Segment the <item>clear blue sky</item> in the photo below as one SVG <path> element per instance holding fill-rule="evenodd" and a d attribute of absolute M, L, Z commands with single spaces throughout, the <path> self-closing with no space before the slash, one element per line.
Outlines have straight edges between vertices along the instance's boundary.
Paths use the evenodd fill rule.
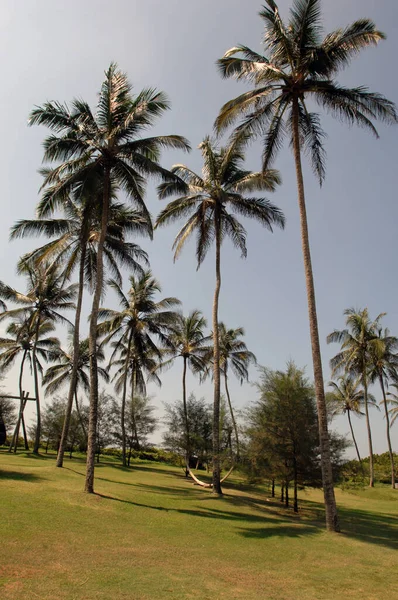
<path fill-rule="evenodd" d="M 48 100 L 68 101 L 79 96 L 94 104 L 106 67 L 114 60 L 126 71 L 136 91 L 148 85 L 166 91 L 173 107 L 156 128 L 157 133 L 180 133 L 189 139 L 195 149 L 188 157 L 175 152 L 165 153 L 162 162 L 165 166 L 184 161 L 196 170 L 201 168 L 200 154 L 196 147 L 211 128 L 220 106 L 244 88 L 235 82 L 220 79 L 214 63 L 229 48 L 239 43 L 261 50 L 262 20 L 256 15 L 262 6 L 259 0 L 202 0 L 178 1 L 94 0 L 59 2 L 48 0 L 21 3 L 3 0 L 0 43 L 3 60 L 0 92 L 2 135 L 0 154 L 3 211 L 0 226 L 1 261 L 0 278 L 20 289 L 23 285 L 14 272 L 18 256 L 34 246 L 34 240 L 8 243 L 9 228 L 18 218 L 33 218 L 40 180 L 37 170 L 41 164 L 44 129 L 26 127 L 31 108 Z M 381 138 L 377 141 L 360 129 L 351 129 L 324 116 L 328 161 L 326 182 L 321 190 L 307 167 L 305 177 L 321 340 L 326 382 L 329 377 L 328 359 L 338 350 L 325 344 L 325 336 L 335 328 L 342 328 L 344 308 L 368 306 L 372 316 L 386 311 L 385 325 L 398 334 L 397 235 L 398 209 L 396 197 L 397 128 L 379 127 Z M 245 326 L 247 346 L 256 354 L 260 364 L 281 369 L 290 357 L 312 374 L 305 288 L 301 252 L 293 157 L 286 146 L 275 164 L 283 176 L 283 186 L 270 198 L 286 212 L 287 230 L 272 235 L 250 222 L 244 223 L 248 231 L 248 259 L 243 262 L 227 243 L 222 249 L 223 282 L 220 314 L 229 327 Z M 372 18 L 389 39 L 363 53 L 340 78 L 345 85 L 366 85 L 397 102 L 396 58 L 398 54 L 398 5 L 396 0 L 323 0 L 325 29 L 331 30 L 364 16 Z M 149 252 L 154 273 L 162 282 L 164 295 L 177 295 L 183 302 L 185 312 L 199 307 L 210 320 L 214 278 L 212 252 L 197 273 L 193 248 L 188 246 L 180 260 L 173 265 L 171 246 L 177 227 L 158 231 L 153 243 L 144 245 Z M 153 389 L 157 406 L 180 397 L 180 369 L 176 366 L 164 376 L 162 390 Z M 375 452 L 386 450 L 383 417 L 374 412 L 371 416 L 375 435 Z M 256 396 L 252 387 L 232 385 L 234 404 L 240 408 Z M 248 152 L 247 166 L 254 170 L 260 167 L 261 145 L 255 143 Z M 146 199 L 154 217 L 161 208 L 151 185 Z M 366 453 L 365 422 L 355 422 L 362 453 Z M 192 377 L 188 385 L 211 400 L 210 385 L 200 388 Z M 12 373 L 3 384 L 7 390 L 16 389 L 16 377 Z M 343 418 L 335 423 L 341 432 L 349 431 Z M 280 9 L 285 14 L 291 0 L 279 0 Z M 397 451 L 398 424 L 392 434 Z"/>

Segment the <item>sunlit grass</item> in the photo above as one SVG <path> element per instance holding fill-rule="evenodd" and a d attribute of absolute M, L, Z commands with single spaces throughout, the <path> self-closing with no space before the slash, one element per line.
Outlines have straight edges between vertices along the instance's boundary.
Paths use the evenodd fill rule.
<path fill-rule="evenodd" d="M 131 600 L 192 599 L 325 599 L 352 598 L 365 599 L 398 598 L 398 583 L 395 575 L 398 544 L 398 493 L 386 487 L 352 493 L 337 491 L 344 534 L 326 534 L 323 528 L 322 494 L 316 490 L 302 493 L 300 515 L 295 515 L 270 498 L 265 489 L 251 487 L 237 481 L 225 488 L 225 495 L 221 500 L 186 481 L 181 469 L 150 463 L 135 464 L 130 471 L 110 462 L 99 465 L 96 472 L 96 496 L 83 494 L 84 462 L 80 459 L 67 460 L 63 470 L 55 469 L 53 457 L 37 458 L 0 452 L 0 504 L 1 508 L 0 595 L 2 599 L 32 598 L 49 599 L 127 599 Z"/>

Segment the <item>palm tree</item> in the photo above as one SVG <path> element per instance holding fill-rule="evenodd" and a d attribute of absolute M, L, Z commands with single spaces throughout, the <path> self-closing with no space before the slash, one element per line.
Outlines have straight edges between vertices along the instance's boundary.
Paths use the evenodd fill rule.
<path fill-rule="evenodd" d="M 42 234 L 56 239 L 26 255 L 19 261 L 22 266 L 27 262 L 34 264 L 38 261 L 51 259 L 64 262 L 66 274 L 71 274 L 79 263 L 79 274 L 77 304 L 75 316 L 73 344 L 73 356 L 78 357 L 80 344 L 80 325 L 84 283 L 88 284 L 90 290 L 94 290 L 96 274 L 96 252 L 101 231 L 102 189 L 98 181 L 89 186 L 86 181 L 84 186 L 76 186 L 73 190 L 72 198 L 65 198 L 62 208 L 65 213 L 65 219 L 55 218 L 49 219 L 21 220 L 11 229 L 11 239 Z M 128 208 L 119 203 L 111 202 L 109 209 L 109 221 L 103 249 L 107 268 L 121 284 L 121 278 L 118 263 L 136 271 L 142 269 L 138 261 L 148 264 L 147 254 L 138 245 L 126 241 L 125 237 L 127 233 L 143 234 L 152 237 L 152 224 L 150 219 L 139 211 Z M 67 442 L 74 395 L 78 378 L 78 365 L 76 360 L 72 367 L 64 424 L 57 457 L 57 467 L 62 467 L 65 448 Z"/>
<path fill-rule="evenodd" d="M 388 392 L 389 400 L 388 398 L 388 402 L 391 406 L 392 405 L 388 412 L 391 419 L 390 426 L 392 426 L 395 422 L 398 417 L 398 394 L 395 394 L 391 392 Z M 398 393 L 398 378 L 395 374 L 393 382 L 390 387 L 393 387 Z"/>
<path fill-rule="evenodd" d="M 380 321 L 384 313 L 379 314 L 377 318 L 372 322 L 369 317 L 367 308 L 360 310 L 352 308 L 345 310 L 347 328 L 341 331 L 336 330 L 327 336 L 327 343 L 331 343 L 336 342 L 341 344 L 341 350 L 330 362 L 332 370 L 332 375 L 342 371 L 355 375 L 360 377 L 363 389 L 367 429 L 370 460 L 370 479 L 369 483 L 370 487 L 374 487 L 373 447 L 369 415 L 369 404 L 368 385 L 370 372 L 372 364 L 372 357 L 381 344 L 378 334 Z"/>
<path fill-rule="evenodd" d="M 220 355 L 220 368 L 224 376 L 225 389 L 235 434 L 237 449 L 236 458 L 238 462 L 240 455 L 238 430 L 232 406 L 228 384 L 228 374 L 230 369 L 239 380 L 241 384 L 245 381 L 248 381 L 248 369 L 251 364 L 256 364 L 256 358 L 254 354 L 248 350 L 244 341 L 239 339 L 246 334 L 242 327 L 234 329 L 227 329 L 224 323 L 219 323 Z"/>
<path fill-rule="evenodd" d="M 104 283 L 103 268 L 104 245 L 109 221 L 109 209 L 112 196 L 116 189 L 123 191 L 139 210 L 150 219 L 144 200 L 146 176 L 171 177 L 170 173 L 159 165 L 160 151 L 163 147 L 187 150 L 190 146 L 184 138 L 174 135 L 168 136 L 140 137 L 170 105 L 164 94 L 152 89 L 145 89 L 133 97 L 131 87 L 125 74 L 118 70 L 116 64 L 111 64 L 106 74 L 99 96 L 95 117 L 88 104 L 80 100 L 73 100 L 72 109 L 54 101 L 33 110 L 29 123 L 48 126 L 54 133 L 44 141 L 44 160 L 51 162 L 63 161 L 47 175 L 44 185 L 51 186 L 43 195 L 40 207 L 43 212 L 63 203 L 66 194 L 78 183 L 90 178 L 100 178 L 103 190 L 101 220 L 101 231 L 98 241 L 96 263 L 96 282 L 93 297 L 89 331 L 90 351 L 90 410 L 85 491 L 94 493 L 94 474 L 98 396 L 98 379 L 96 354 L 97 340 L 97 324 L 99 305 Z"/>
<path fill-rule="evenodd" d="M 87 395 L 89 392 L 89 343 L 88 339 L 80 340 L 78 354 L 75 361 L 73 343 L 73 339 L 67 352 L 61 348 L 58 349 L 57 364 L 51 366 L 47 369 L 42 381 L 42 385 L 45 386 L 45 395 L 47 396 L 57 392 L 63 385 L 70 384 L 73 374 L 73 369 L 76 362 L 77 366 L 77 374 L 76 383 L 74 387 L 74 396 L 76 409 L 85 438 L 87 438 L 87 434 L 78 401 L 78 391 L 81 387 Z M 109 380 L 109 375 L 105 368 L 98 367 L 98 373 L 107 383 Z M 98 361 L 103 361 L 105 357 L 101 348 L 97 348 Z"/>
<path fill-rule="evenodd" d="M 161 381 L 157 373 L 159 362 L 159 353 L 158 349 L 148 348 L 145 342 L 141 343 L 136 348 L 133 341 L 129 349 L 125 343 L 121 344 L 117 341 L 112 342 L 112 347 L 117 350 L 119 358 L 112 358 L 109 367 L 117 367 L 113 380 L 115 383 L 115 390 L 118 394 L 122 393 L 122 402 L 121 420 L 123 420 L 122 433 L 122 449 L 124 439 L 124 447 L 126 446 L 125 417 L 122 413 L 123 411 L 125 414 L 127 381 L 130 377 L 130 422 L 134 431 L 137 447 L 139 450 L 139 437 L 137 425 L 137 416 L 136 411 L 141 406 L 139 398 L 146 398 L 147 388 L 147 383 L 151 382 L 161 386 Z M 124 456 L 124 466 L 130 466 L 131 452 L 132 448 L 130 443 L 130 450 L 128 459 Z M 128 362 L 127 374 L 126 371 L 126 362 Z"/>
<path fill-rule="evenodd" d="M 199 146 L 202 152 L 203 162 L 201 177 L 184 165 L 179 164 L 173 167 L 171 171 L 181 179 L 177 183 L 170 181 L 159 186 L 159 195 L 161 199 L 174 195 L 184 194 L 168 204 L 158 217 L 156 227 L 163 226 L 187 217 L 188 219 L 176 237 L 173 247 L 175 251 L 174 258 L 178 257 L 187 239 L 196 231 L 197 236 L 196 255 L 199 269 L 211 244 L 215 240 L 216 278 L 212 315 L 213 333 L 213 369 L 214 391 L 213 432 L 213 493 L 222 494 L 220 482 L 220 448 L 219 431 L 220 409 L 220 352 L 218 334 L 218 308 L 221 283 L 221 245 L 224 238 L 229 237 L 234 245 L 240 250 L 243 257 L 247 255 L 246 244 L 246 231 L 237 219 L 235 214 L 255 219 L 271 232 L 273 224 L 284 228 L 284 217 L 281 211 L 267 200 L 263 198 L 245 197 L 246 193 L 261 190 L 273 191 L 280 180 L 278 172 L 272 169 L 264 173 L 254 173 L 243 168 L 244 155 L 243 148 L 246 141 L 243 137 L 236 139 L 225 147 L 220 149 L 207 137 Z"/>
<path fill-rule="evenodd" d="M 371 357 L 372 365 L 370 376 L 372 382 L 378 381 L 381 389 L 383 398 L 382 402 L 385 410 L 386 426 L 386 432 L 391 468 L 391 478 L 392 488 L 395 489 L 395 474 L 394 457 L 390 435 L 390 427 L 387 395 L 386 390 L 389 380 L 396 378 L 398 363 L 398 337 L 391 336 L 388 329 L 383 330 L 380 328 L 378 332 L 378 336 L 381 343 L 372 345 L 372 353 Z"/>
<path fill-rule="evenodd" d="M 28 445 L 24 417 L 24 411 L 26 403 L 24 399 L 23 379 L 26 362 L 30 367 L 31 372 L 33 372 L 33 349 L 35 344 L 36 330 L 35 325 L 30 316 L 28 311 L 25 313 L 21 313 L 10 322 L 6 329 L 6 333 L 7 337 L 0 338 L 0 347 L 3 351 L 0 354 L 0 365 L 2 370 L 6 370 L 10 368 L 14 365 L 17 358 L 21 357 L 19 372 L 19 388 L 20 402 L 18 418 L 13 437 L 9 450 L 11 453 L 13 446 L 16 453 L 18 442 L 20 425 L 22 424 L 25 445 L 25 449 L 28 449 Z M 35 360 L 37 369 L 42 375 L 43 369 L 41 361 L 46 361 L 53 360 L 58 352 L 59 346 L 59 339 L 47 336 L 54 331 L 54 325 L 47 320 L 43 320 L 40 326 L 36 346 Z"/>
<path fill-rule="evenodd" d="M 192 310 L 187 317 L 179 314 L 174 327 L 175 330 L 171 337 L 173 348 L 171 352 L 172 356 L 160 364 L 160 370 L 171 366 L 177 358 L 183 358 L 182 389 L 183 405 L 185 425 L 186 477 L 189 475 L 190 455 L 190 439 L 189 420 L 187 402 L 186 382 L 187 368 L 190 368 L 193 373 L 197 374 L 203 373 L 206 367 L 206 356 L 209 350 L 207 345 L 211 338 L 204 335 L 204 330 L 207 326 L 207 322 L 200 310 Z"/>
<path fill-rule="evenodd" d="M 325 398 L 313 276 L 309 240 L 301 157 L 302 150 L 308 152 L 313 169 L 321 184 L 325 175 L 325 153 L 323 143 L 324 134 L 318 113 L 310 112 L 306 99 L 312 99 L 332 115 L 351 125 L 355 123 L 368 129 L 377 136 L 373 121 L 377 119 L 389 123 L 398 121 L 394 105 L 380 94 L 369 92 L 365 87 L 347 88 L 340 85 L 333 79 L 362 49 L 376 44 L 385 37 L 369 19 L 362 19 L 322 37 L 321 0 L 294 0 L 288 25 L 282 21 L 278 7 L 274 0 L 265 0 L 265 6 L 260 13 L 265 25 L 263 42 L 268 56 L 262 56 L 244 45 L 231 48 L 218 63 L 222 76 L 245 80 L 254 85 L 253 89 L 232 100 L 223 106 L 215 124 L 220 132 L 244 114 L 243 120 L 233 135 L 264 135 L 263 168 L 267 169 L 274 159 L 286 134 L 289 136 L 295 160 L 301 227 L 301 234 L 307 293 L 313 363 L 320 435 L 322 472 L 325 501 L 327 529 L 338 531 L 339 527 L 333 484 Z"/>
<path fill-rule="evenodd" d="M 71 325 L 70 321 L 60 314 L 59 310 L 68 310 L 77 308 L 73 301 L 76 295 L 76 284 L 66 286 L 65 273 L 61 271 L 60 266 L 55 264 L 48 264 L 43 262 L 34 267 L 28 264 L 24 265 L 23 272 L 27 278 L 27 290 L 26 294 L 21 293 L 10 287 L 2 284 L 0 292 L 4 298 L 11 301 L 20 306 L 20 308 L 11 309 L 0 314 L 0 320 L 9 317 L 25 316 L 26 312 L 30 314 L 30 327 L 34 328 L 34 337 L 32 351 L 32 363 L 37 413 L 37 423 L 33 453 L 39 453 L 41 421 L 39 389 L 38 370 L 36 357 L 41 325 L 46 320 L 52 323 L 65 323 Z"/>
<path fill-rule="evenodd" d="M 133 360 L 132 373 L 132 384 L 135 388 L 137 384 L 135 367 L 137 366 L 137 359 L 141 360 L 148 353 L 161 358 L 161 351 L 158 346 L 159 341 L 163 346 L 171 347 L 170 336 L 173 330 L 177 315 L 174 309 L 180 305 L 180 301 L 174 297 L 170 297 L 155 301 L 155 295 L 161 291 L 161 286 L 149 270 L 137 277 L 130 276 L 130 288 L 126 296 L 117 282 L 113 280 L 109 282 L 110 287 L 116 292 L 121 308 L 119 311 L 111 309 L 101 308 L 99 312 L 99 318 L 102 322 L 98 325 L 98 336 L 104 337 L 103 344 L 116 340 L 111 359 L 111 364 L 121 350 L 125 349 L 121 415 L 122 443 L 122 450 L 123 466 L 126 462 L 125 409 L 129 368 Z M 144 389 L 140 389 L 140 393 L 145 393 Z M 133 388 L 132 397 L 136 394 Z"/>
<path fill-rule="evenodd" d="M 358 460 L 363 470 L 362 463 L 351 420 L 351 413 L 359 416 L 363 415 L 361 408 L 363 407 L 365 395 L 363 389 L 358 389 L 360 384 L 360 380 L 353 378 L 349 373 L 339 377 L 337 383 L 330 380 L 329 385 L 332 389 L 329 396 L 333 406 L 333 415 L 343 414 L 347 414 L 348 420 L 353 441 L 356 451 Z M 368 403 L 374 398 L 368 393 Z"/>

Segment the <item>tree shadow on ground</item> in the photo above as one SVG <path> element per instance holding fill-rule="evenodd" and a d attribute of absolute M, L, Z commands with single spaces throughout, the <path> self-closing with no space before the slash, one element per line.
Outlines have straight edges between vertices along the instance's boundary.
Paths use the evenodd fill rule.
<path fill-rule="evenodd" d="M 299 537 L 311 535 L 321 534 L 325 531 L 324 522 L 324 510 L 321 503 L 305 500 L 301 502 L 302 508 L 298 516 L 279 505 L 276 499 L 274 503 L 261 502 L 259 498 L 239 498 L 235 496 L 225 496 L 221 499 L 224 508 L 214 508 L 202 505 L 196 509 L 187 509 L 146 504 L 103 494 L 96 494 L 102 498 L 139 507 L 167 513 L 178 513 L 197 518 L 221 520 L 250 525 L 249 527 L 242 526 L 236 529 L 237 533 L 243 537 L 250 538 L 265 538 L 273 536 Z M 379 545 L 398 550 L 398 519 L 392 515 L 380 514 L 368 511 L 339 507 L 342 535 L 365 543 Z M 258 514 L 252 514 L 229 509 L 228 505 L 234 508 L 241 506 L 248 506 L 255 509 Z M 143 486 L 150 490 L 154 487 L 167 493 L 170 489 L 157 486 Z M 216 499 L 209 494 L 203 498 Z M 175 487 L 176 495 L 180 494 L 180 490 Z M 195 500 L 199 499 L 195 494 Z"/>
<path fill-rule="evenodd" d="M 339 505 L 338 509 L 340 520 L 342 535 L 364 542 L 384 546 L 398 551 L 398 517 L 391 514 L 378 513 L 361 509 L 349 508 Z M 312 524 L 315 519 L 323 525 L 317 525 L 323 530 L 324 516 L 324 509 L 322 504 L 308 500 L 302 500 L 301 504 L 306 514 L 305 516 Z M 392 509 L 396 506 L 392 505 Z"/>
<path fill-rule="evenodd" d="M 244 522 L 264 524 L 267 522 L 273 523 L 277 522 L 286 523 L 286 519 L 279 519 L 273 516 L 270 518 L 265 515 L 253 515 L 245 513 L 218 509 L 206 507 L 202 507 L 195 509 L 183 509 L 181 508 L 160 506 L 141 503 L 100 493 L 96 493 L 96 496 L 104 499 L 131 505 L 136 507 L 149 509 L 167 513 L 176 513 L 185 515 L 189 515 L 196 518 L 203 518 L 221 520 L 226 520 L 234 522 Z"/>
<path fill-rule="evenodd" d="M 0 470 L 0 480 L 5 479 L 20 481 L 35 482 L 42 481 L 46 479 L 42 477 L 34 474 L 18 471 L 4 471 Z"/>

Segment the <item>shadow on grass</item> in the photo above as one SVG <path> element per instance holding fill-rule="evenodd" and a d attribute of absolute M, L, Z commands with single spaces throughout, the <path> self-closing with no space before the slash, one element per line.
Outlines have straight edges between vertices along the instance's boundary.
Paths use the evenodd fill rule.
<path fill-rule="evenodd" d="M 226 496 L 220 500 L 225 503 L 223 508 L 201 507 L 197 509 L 187 509 L 150 505 L 103 494 L 96 494 L 105 499 L 141 508 L 145 508 L 166 513 L 175 513 L 198 518 L 224 520 L 250 526 L 237 528 L 237 533 L 243 537 L 260 539 L 273 536 L 288 537 L 300 537 L 319 534 L 325 531 L 323 518 L 324 512 L 322 504 L 306 500 L 302 501 L 302 507 L 301 516 L 291 514 L 276 502 L 269 504 L 256 498 L 245 498 L 241 499 L 234 496 Z M 391 515 L 379 514 L 373 512 L 339 507 L 339 511 L 343 536 L 355 539 L 365 543 L 379 545 L 398 550 L 398 519 Z M 228 504 L 234 506 L 248 506 L 257 510 L 257 515 L 228 509 Z M 166 493 L 170 493 L 170 489 L 158 488 Z M 139 486 L 150 489 L 157 486 Z M 181 492 L 176 488 L 177 494 Z"/>
<path fill-rule="evenodd" d="M 17 471 L 0 471 L 0 480 L 5 479 L 10 480 L 23 481 L 32 482 L 36 482 L 45 480 L 45 478 L 38 476 L 34 474 Z"/>
<path fill-rule="evenodd" d="M 344 536 L 358 540 L 362 542 L 384 546 L 398 551 L 398 517 L 393 515 L 380 513 L 352 508 L 347 508 L 340 505 L 338 509 L 342 534 Z M 308 511 L 309 520 L 317 519 L 323 525 L 318 525 L 319 529 L 323 530 L 324 514 L 324 510 L 322 504 L 312 501 L 306 500 L 302 500 L 301 504 L 304 511 Z"/>

